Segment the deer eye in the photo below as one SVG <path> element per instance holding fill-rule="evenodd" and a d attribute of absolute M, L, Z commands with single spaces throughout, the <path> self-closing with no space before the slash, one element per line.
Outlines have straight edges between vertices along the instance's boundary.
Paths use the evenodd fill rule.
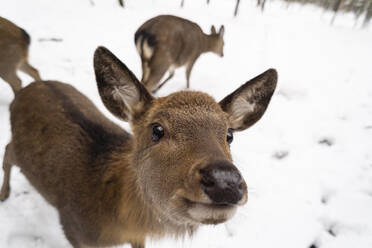
<path fill-rule="evenodd" d="M 160 124 L 156 123 L 155 122 L 152 126 L 152 140 L 155 142 L 159 141 L 164 135 L 164 129 Z"/>
<path fill-rule="evenodd" d="M 226 139 L 228 144 L 232 144 L 231 143 L 233 140 L 233 131 L 230 127 L 228 130 Z"/>

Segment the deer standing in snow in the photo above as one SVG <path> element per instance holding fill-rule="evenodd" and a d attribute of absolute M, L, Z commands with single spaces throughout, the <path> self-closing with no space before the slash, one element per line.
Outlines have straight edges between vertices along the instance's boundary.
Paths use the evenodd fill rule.
<path fill-rule="evenodd" d="M 36 190 L 52 205 L 57 209 L 65 235 L 74 248 L 103 247 L 129 243 L 135 248 L 144 248 L 145 238 L 160 238 L 166 235 L 181 236 L 192 233 L 202 224 L 216 224 L 225 222 L 233 216 L 237 208 L 247 202 L 247 185 L 232 160 L 229 146 L 233 139 L 233 132 L 247 129 L 262 117 L 275 90 L 277 79 L 276 71 L 271 69 L 246 83 L 218 103 L 210 96 L 202 92 L 180 91 L 162 98 L 154 98 L 127 67 L 106 48 L 101 47 L 96 50 L 94 57 L 94 66 L 99 93 L 106 108 L 118 118 L 131 124 L 133 135 L 128 133 L 101 114 L 89 99 L 70 85 L 54 81 L 41 81 L 32 83 L 18 92 L 10 108 L 11 116 L 12 138 L 5 151 L 3 163 L 4 179 L 0 194 L 0 200 L 4 201 L 9 195 L 11 166 L 17 165 Z"/>
<path fill-rule="evenodd" d="M 30 43 L 31 39 L 27 32 L 23 29 L 17 26 L 8 20 L 4 18 L 0 17 L 0 78 L 8 82 L 12 89 L 14 94 L 22 88 L 22 83 L 17 74 L 17 70 L 21 70 L 29 75 L 35 80 L 41 80 L 40 76 L 37 70 L 29 64 L 28 59 L 28 50 Z"/>
<path fill-rule="evenodd" d="M 153 93 L 160 89 L 167 81 L 173 77 L 176 68 L 186 65 L 186 72 L 187 88 L 189 88 L 190 75 L 194 64 L 200 55 L 207 52 L 213 52 L 222 57 L 224 43 L 223 39 L 224 33 L 224 28 L 222 25 L 218 33 L 213 25 L 211 28 L 211 34 L 205 34 L 197 24 L 188 20 L 179 17 L 168 15 L 162 15 L 153 18 L 144 23 L 135 33 L 135 42 L 137 50 L 140 55 L 142 64 L 142 78 L 141 82 Z M 169 70 L 169 76 L 163 82 L 159 84 L 164 75 Z"/>

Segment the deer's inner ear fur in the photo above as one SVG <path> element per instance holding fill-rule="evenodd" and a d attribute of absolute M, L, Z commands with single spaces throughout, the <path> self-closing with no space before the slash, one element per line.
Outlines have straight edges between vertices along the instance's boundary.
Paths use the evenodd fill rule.
<path fill-rule="evenodd" d="M 235 130 L 243 130 L 251 126 L 261 118 L 265 112 L 276 87 L 277 81 L 277 72 L 273 68 L 267 71 L 249 81 L 223 99 L 220 103 L 221 108 L 228 113 L 229 117 L 230 127 Z"/>
<path fill-rule="evenodd" d="M 112 100 L 118 103 L 123 103 L 123 106 L 125 110 L 129 113 L 123 113 L 126 114 L 133 115 L 135 112 L 139 110 L 141 106 L 139 93 L 135 86 L 131 84 L 123 84 L 125 85 L 113 86 L 112 91 L 112 92 L 108 94 L 112 94 Z"/>
<path fill-rule="evenodd" d="M 109 111 L 120 119 L 127 121 L 133 120 L 137 114 L 141 113 L 147 109 L 153 99 L 151 95 L 130 70 L 116 57 L 107 49 L 103 47 L 100 47 L 96 49 L 94 56 L 94 66 L 99 93 L 104 104 Z"/>

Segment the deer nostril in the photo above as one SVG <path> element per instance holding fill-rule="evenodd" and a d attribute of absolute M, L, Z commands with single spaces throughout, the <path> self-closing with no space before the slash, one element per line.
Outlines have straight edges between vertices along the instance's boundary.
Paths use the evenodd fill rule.
<path fill-rule="evenodd" d="M 215 186 L 215 182 L 214 178 L 213 178 L 209 175 L 204 170 L 200 170 L 201 178 L 201 183 L 204 187 L 209 188 L 213 187 Z"/>
<path fill-rule="evenodd" d="M 216 184 L 214 179 L 209 176 L 205 174 L 203 175 L 201 172 L 202 176 L 201 179 L 201 183 L 204 187 L 209 188 L 211 188 L 215 186 L 215 184 Z"/>
<path fill-rule="evenodd" d="M 208 188 L 214 187 L 215 186 L 215 182 L 214 181 L 202 179 L 201 181 L 202 185 Z"/>
<path fill-rule="evenodd" d="M 242 182 L 238 187 L 239 190 L 243 190 L 244 186 Z"/>

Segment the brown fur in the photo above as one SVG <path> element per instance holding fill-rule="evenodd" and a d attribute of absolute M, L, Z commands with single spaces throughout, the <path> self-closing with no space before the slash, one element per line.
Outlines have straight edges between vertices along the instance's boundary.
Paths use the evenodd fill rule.
<path fill-rule="evenodd" d="M 168 15 L 162 15 L 153 18 L 144 23 L 137 31 L 135 35 L 135 41 L 137 49 L 141 57 L 143 74 L 141 82 L 150 90 L 154 92 L 164 85 L 167 81 L 173 77 L 174 73 L 174 69 L 186 65 L 186 70 L 187 88 L 189 88 L 189 82 L 191 71 L 195 62 L 202 53 L 209 52 L 213 52 L 223 57 L 223 37 L 224 29 L 222 26 L 218 34 L 213 26 L 212 26 L 210 35 L 204 33 L 196 23 L 190 21 L 179 17 Z M 159 83 L 162 78 L 168 70 L 171 75 L 160 84 Z"/>
<path fill-rule="evenodd" d="M 60 218 L 66 237 L 74 247 L 100 247 L 131 243 L 133 248 L 144 248 L 145 238 L 160 238 L 166 235 L 177 237 L 193 233 L 200 224 L 219 224 L 230 218 L 238 205 L 244 204 L 247 200 L 247 188 L 243 181 L 244 197 L 238 204 L 231 206 L 215 206 L 201 188 L 199 171 L 213 161 L 232 161 L 226 138 L 227 131 L 234 121 L 229 112 L 223 111 L 224 106 L 217 103 L 212 97 L 200 92 L 182 91 L 157 99 L 153 98 L 134 76 L 127 67 L 105 48 L 99 47 L 95 54 L 95 69 L 98 86 L 102 100 L 109 110 L 119 118 L 129 120 L 133 131 L 131 135 L 103 116 L 88 98 L 69 85 L 54 81 L 34 82 L 20 91 L 10 107 L 11 115 L 12 139 L 6 148 L 3 165 L 4 171 L 4 180 L 0 195 L 0 200 L 6 200 L 10 191 L 9 183 L 11 166 L 17 165 L 30 182 L 44 198 L 58 210 Z M 261 76 L 261 81 L 250 82 L 241 86 L 263 84 L 268 80 L 272 81 L 267 88 L 266 98 L 270 99 L 275 88 L 276 74 L 275 70 L 270 70 Z M 152 131 L 153 123 L 160 123 L 165 129 L 164 137 L 158 142 L 152 141 Z M 258 113 L 244 113 L 249 115 Z"/>
<path fill-rule="evenodd" d="M 28 63 L 28 49 L 30 42 L 30 37 L 27 32 L 14 24 L 8 20 L 4 18 L 0 17 L 0 77 L 4 80 L 9 83 L 13 90 L 14 94 L 22 88 L 22 83 L 16 73 L 18 69 L 26 73 L 32 77 L 36 80 L 41 80 L 40 76 L 37 70 Z"/>

